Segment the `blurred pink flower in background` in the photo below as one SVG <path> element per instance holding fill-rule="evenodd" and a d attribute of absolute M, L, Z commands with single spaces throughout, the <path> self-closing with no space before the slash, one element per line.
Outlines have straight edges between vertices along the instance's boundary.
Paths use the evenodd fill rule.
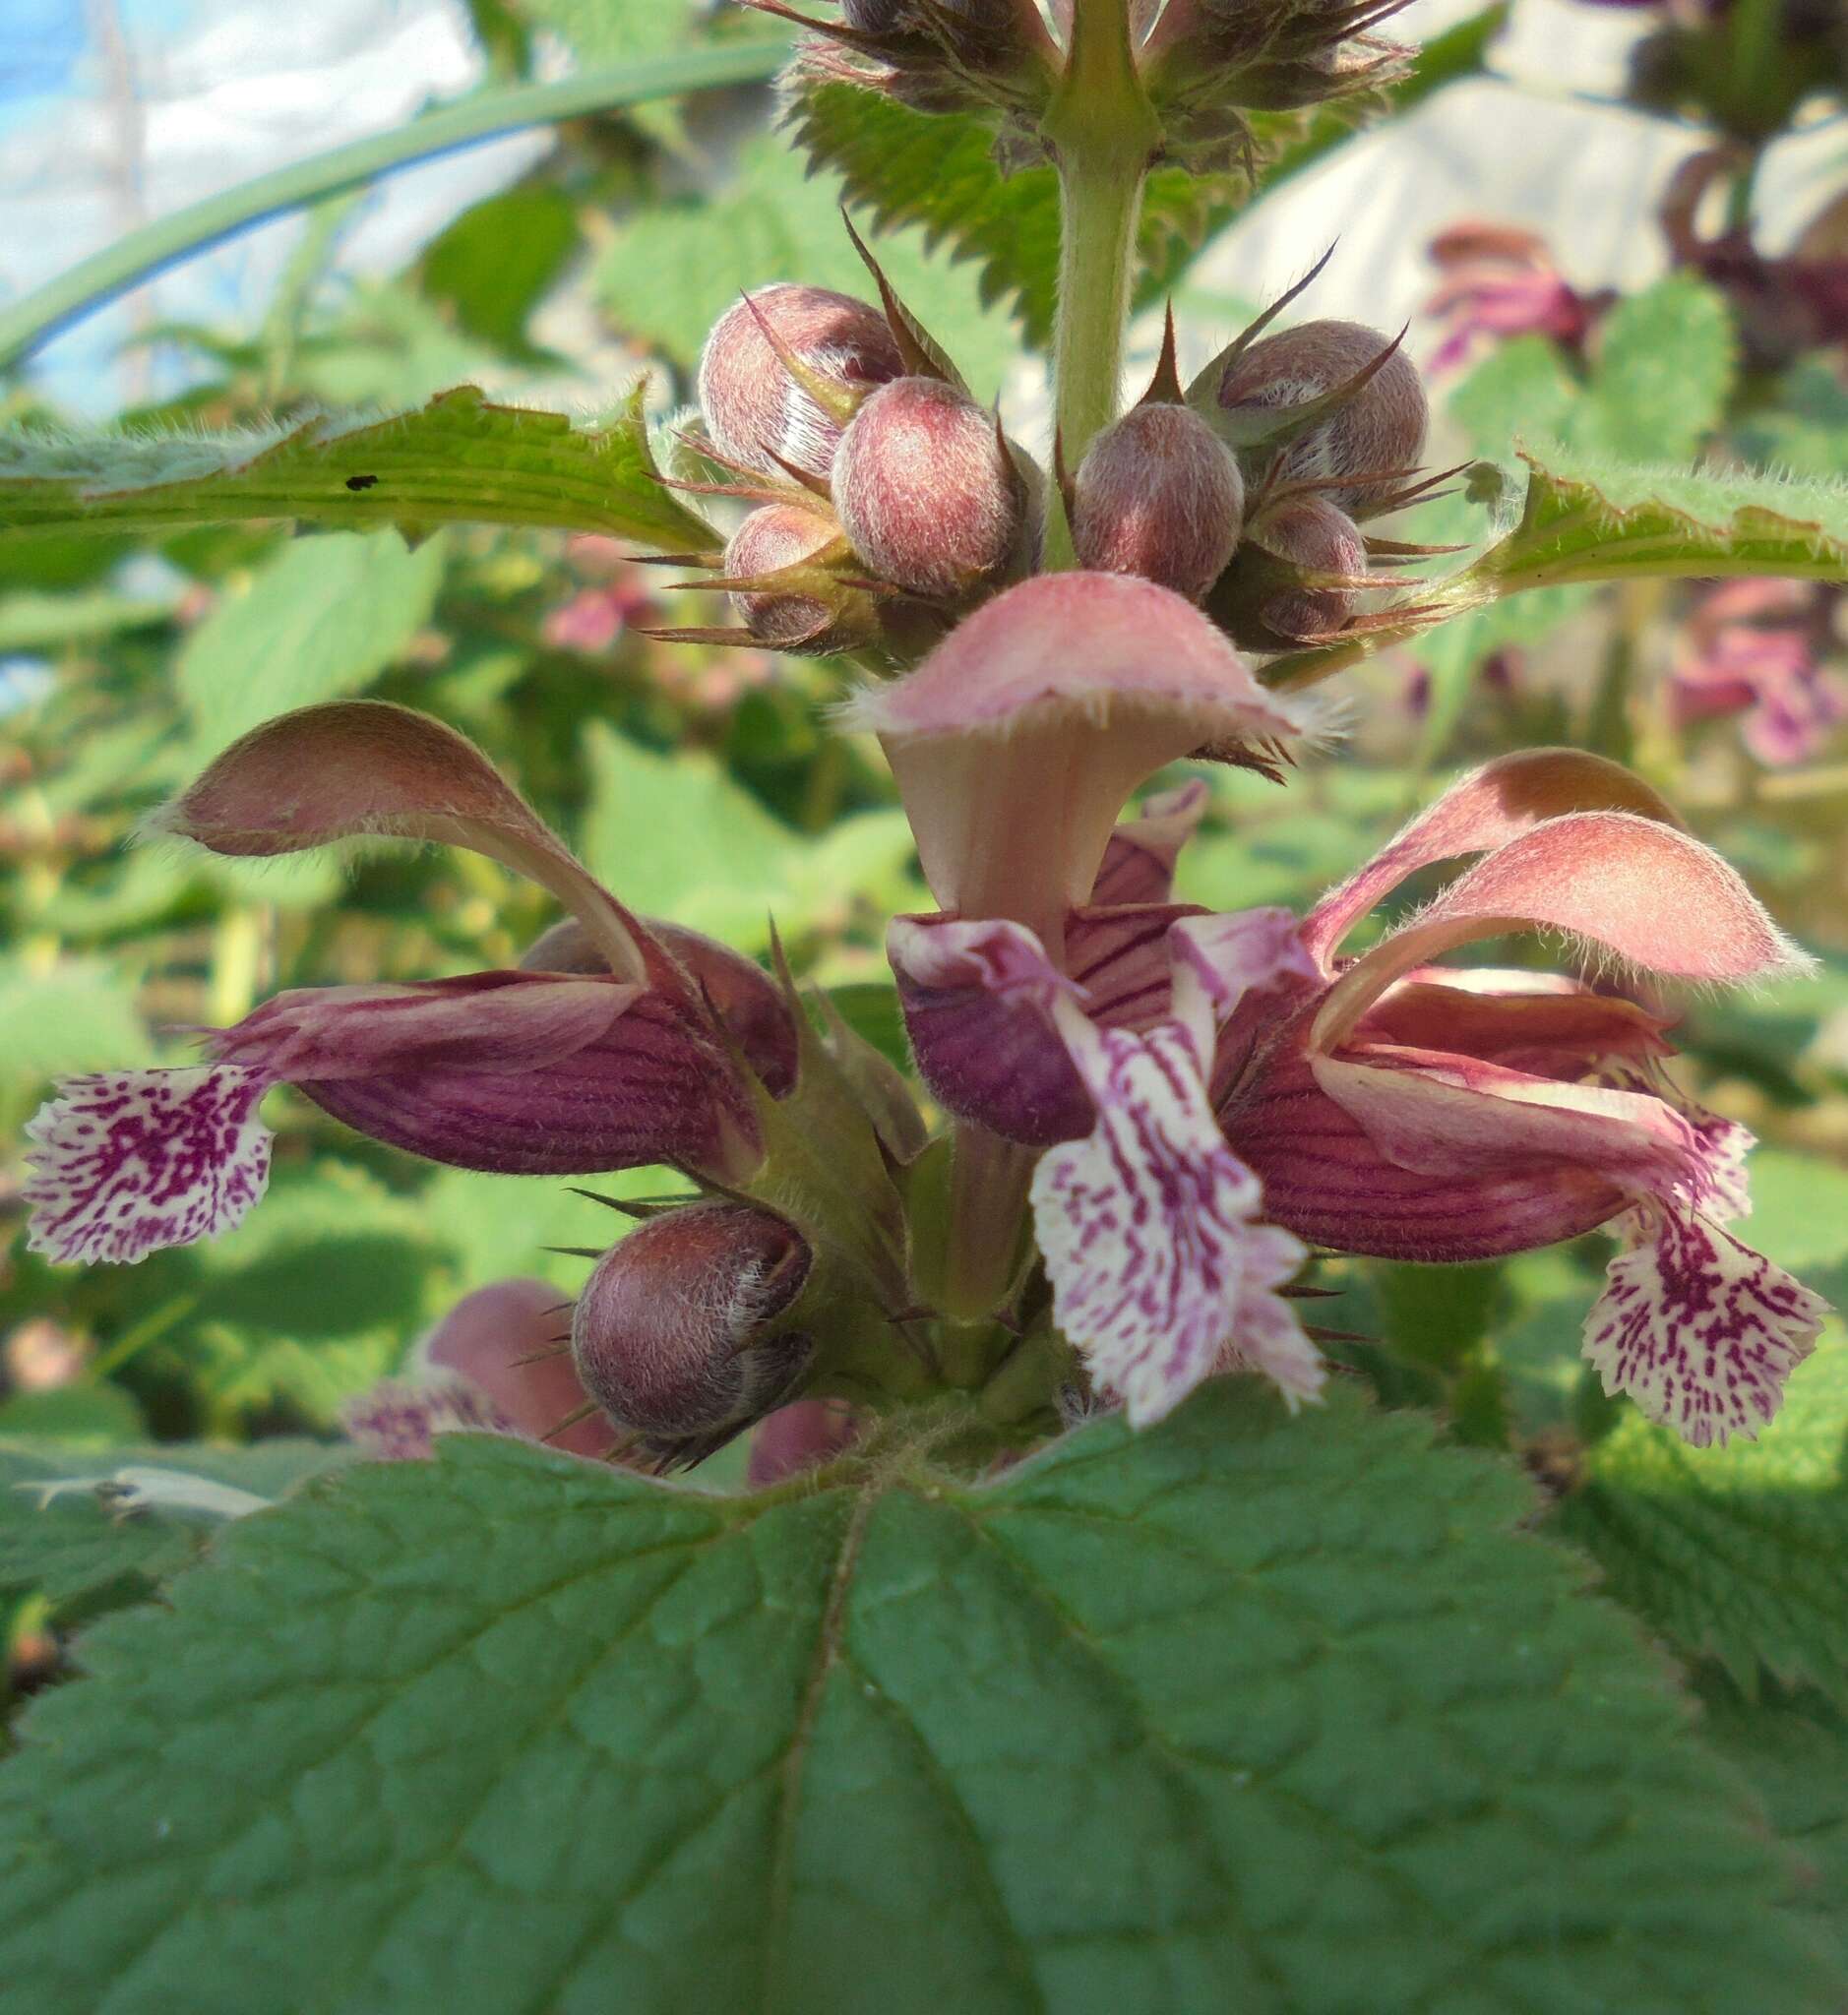
<path fill-rule="evenodd" d="M 1818 648 L 1824 629 L 1819 591 L 1813 583 L 1775 579 L 1741 579 L 1711 587 L 1683 626 L 1670 673 L 1671 707 L 1677 726 L 1742 713 L 1741 737 L 1750 753 L 1767 766 L 1786 766 L 1810 760 L 1848 713 L 1848 682 L 1819 663 Z"/>
<path fill-rule="evenodd" d="M 1615 297 L 1610 290 L 1581 295 L 1558 271 L 1544 237 L 1518 226 L 1471 220 L 1450 227 L 1432 239 L 1428 252 L 1444 277 L 1427 304 L 1427 312 L 1447 326 L 1446 337 L 1430 362 L 1433 374 L 1456 368 L 1489 343 L 1524 334 L 1542 334 L 1574 350 L 1581 348 L 1593 325 Z"/>
<path fill-rule="evenodd" d="M 644 580 L 633 577 L 582 589 L 547 613 L 541 627 L 542 641 L 552 648 L 591 655 L 607 652 L 624 633 L 644 620 L 652 620 L 656 608 Z"/>

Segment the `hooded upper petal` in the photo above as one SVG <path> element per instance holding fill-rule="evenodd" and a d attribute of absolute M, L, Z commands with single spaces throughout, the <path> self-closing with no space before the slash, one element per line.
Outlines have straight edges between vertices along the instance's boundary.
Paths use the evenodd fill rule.
<path fill-rule="evenodd" d="M 330 1007 L 310 992 L 278 997 L 216 1041 L 222 1055 L 286 1077 L 325 1111 L 373 1139 L 448 1165 L 505 1174 L 584 1174 L 668 1161 L 734 1178 L 756 1165 L 759 1136 L 749 1091 L 732 1061 L 676 1000 L 621 982 L 492 972 L 409 988 L 338 990 L 347 998 Z M 601 1014 L 585 1011 L 585 997 L 602 997 Z"/>
<path fill-rule="evenodd" d="M 1578 811 L 1615 810 L 1679 827 L 1679 816 L 1652 788 L 1622 765 L 1583 751 L 1550 748 L 1515 753 L 1493 761 L 1456 782 L 1361 869 L 1317 904 L 1302 928 L 1305 946 L 1326 968 L 1350 929 L 1413 873 L 1439 862 L 1493 850 L 1548 820 Z"/>
<path fill-rule="evenodd" d="M 1026 924 L 1058 960 L 1065 913 L 1086 900 L 1104 864 L 1114 823 L 1133 789 L 1161 765 L 1200 748 L 1271 743 L 1296 737 L 1313 717 L 1308 705 L 1265 693 L 1219 631 L 1185 599 L 1149 581 L 1117 575 L 1061 573 L 1033 577 L 990 600 L 964 621 L 910 675 L 861 694 L 848 712 L 851 723 L 878 733 L 892 763 L 928 882 L 941 906 L 971 918 L 1000 917 Z"/>
<path fill-rule="evenodd" d="M 266 722 L 234 742 L 183 792 L 150 821 L 150 827 L 231 857 L 273 857 L 359 837 L 392 837 L 459 845 L 489 855 L 548 888 L 584 923 L 618 979 L 661 982 L 641 928 L 584 868 L 478 750 L 462 736 L 429 716 L 382 702 L 347 701 L 306 707 Z"/>
<path fill-rule="evenodd" d="M 1464 943 L 1526 929 L 1559 931 L 1653 974 L 1704 983 L 1737 983 L 1803 968 L 1807 961 L 1776 927 L 1732 868 L 1718 854 L 1678 829 L 1627 812 L 1591 812 L 1555 817 L 1505 844 L 1452 883 L 1419 915 L 1354 963 L 1327 994 L 1312 1038 L 1323 1051 L 1334 1048 L 1391 984 L 1414 968 Z"/>

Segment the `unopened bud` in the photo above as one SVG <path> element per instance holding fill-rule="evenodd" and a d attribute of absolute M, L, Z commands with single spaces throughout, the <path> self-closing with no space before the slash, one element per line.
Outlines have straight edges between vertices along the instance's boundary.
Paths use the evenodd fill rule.
<path fill-rule="evenodd" d="M 1241 533 L 1244 484 L 1236 458 L 1200 416 L 1181 403 L 1147 403 L 1134 408 L 1095 438 L 1080 463 L 1074 486 L 1073 536 L 1078 563 L 1087 570 L 1142 576 L 1198 602 L 1229 564 Z"/>
<path fill-rule="evenodd" d="M 946 382 L 905 376 L 874 393 L 848 427 L 835 460 L 832 488 L 837 516 L 855 550 L 878 577 L 920 596 L 955 600 L 1000 576 L 1018 553 L 1027 524 L 1028 490 L 990 413 Z"/>
<path fill-rule="evenodd" d="M 642 1224 L 600 1258 L 578 1301 L 572 1323 L 572 1354 L 581 1383 L 610 1420 L 657 1444 L 713 1444 L 761 1417 L 786 1395 L 813 1348 L 807 1335 L 772 1328 L 800 1293 L 812 1263 L 809 1248 L 798 1232 L 782 1218 L 744 1203 L 697 1203 L 653 1217 Z"/>
<path fill-rule="evenodd" d="M 1362 32 L 1395 10 L 1394 0 L 1371 8 L 1348 0 L 1169 0 L 1148 39 L 1145 81 L 1157 102 L 1180 110 L 1183 141 L 1191 124 L 1188 114 L 1203 108 L 1233 111 L 1285 111 L 1339 97 L 1368 85 L 1389 81 L 1409 59 L 1411 51 Z"/>
<path fill-rule="evenodd" d="M 844 402 L 899 376 L 905 368 L 900 351 L 883 316 L 873 306 L 841 293 L 794 283 L 778 283 L 761 289 L 722 316 L 709 335 L 699 369 L 699 398 L 712 443 L 725 455 L 774 475 L 786 464 L 825 480 L 841 436 L 843 418 L 829 411 L 796 380 L 766 330 L 766 324 L 802 369 L 838 387 Z"/>
<path fill-rule="evenodd" d="M 820 514 L 795 505 L 772 504 L 754 511 L 735 533 L 725 553 L 724 572 L 733 580 L 747 580 L 798 569 L 803 573 L 786 590 L 735 591 L 732 600 L 742 622 L 758 641 L 771 648 L 807 655 L 857 648 L 879 635 L 878 613 L 872 595 L 831 578 L 817 562 L 832 546 L 843 544 L 839 528 Z"/>
<path fill-rule="evenodd" d="M 1360 579 L 1367 574 L 1368 556 L 1362 533 L 1347 515 L 1321 496 L 1309 495 L 1283 501 L 1265 513 L 1253 537 L 1263 552 L 1255 555 L 1248 544 L 1261 623 L 1284 642 L 1306 641 L 1337 631 L 1353 611 L 1357 590 L 1351 587 L 1287 584 L 1290 571 Z M 1265 556 L 1284 563 L 1281 568 L 1264 568 Z"/>
<path fill-rule="evenodd" d="M 1049 67 L 1057 58 L 1033 0 L 840 0 L 845 25 L 886 44 L 879 54 L 893 67 L 877 87 L 918 111 L 941 112 L 972 107 L 986 99 L 1005 102 L 1016 96 L 1031 74 L 1031 58 L 1040 57 Z"/>
<path fill-rule="evenodd" d="M 1402 350 L 1396 350 L 1347 400 L 1281 443 L 1280 481 L 1328 483 L 1365 475 L 1377 480 L 1328 491 L 1330 500 L 1355 517 L 1365 517 L 1403 486 L 1393 478 L 1415 464 L 1424 445 L 1428 406 L 1418 371 Z M 1257 340 L 1220 369 L 1210 367 L 1196 386 L 1197 402 L 1207 418 L 1287 409 L 1323 397 L 1367 368 L 1390 347 L 1390 339 L 1361 324 L 1324 319 Z M 1253 458 L 1268 468 L 1273 452 L 1261 444 Z"/>

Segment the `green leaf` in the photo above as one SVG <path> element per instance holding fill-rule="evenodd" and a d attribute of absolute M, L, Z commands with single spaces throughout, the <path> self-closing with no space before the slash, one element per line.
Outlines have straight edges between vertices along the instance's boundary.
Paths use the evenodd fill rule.
<path fill-rule="evenodd" d="M 88 961 L 68 960 L 41 972 L 18 960 L 0 961 L 0 1025 L 6 1029 L 5 1059 L 9 1074 L 25 1082 L 35 1082 L 68 1072 L 119 1065 L 145 1048 L 148 1036 L 135 1010 L 132 993 L 108 967 Z"/>
<path fill-rule="evenodd" d="M 754 952 L 768 948 L 772 918 L 787 936 L 812 928 L 844 926 L 856 896 L 878 908 L 881 896 L 899 897 L 906 886 L 897 870 L 911 857 L 912 839 L 901 812 L 870 812 L 848 817 L 813 840 L 774 818 L 707 753 L 689 750 L 660 756 L 592 721 L 584 733 L 591 795 L 581 845 L 585 862 L 626 903 L 646 914 L 670 918 Z"/>
<path fill-rule="evenodd" d="M 1049 343 L 1056 310 L 1060 236 L 1058 180 L 1051 166 L 1031 166 L 1005 175 L 995 159 L 993 126 L 977 114 L 923 114 L 853 85 L 830 83 L 806 87 L 790 110 L 791 126 L 811 160 L 840 172 L 848 198 L 884 225 L 918 224 L 930 244 L 948 243 L 953 258 L 976 265 L 983 302 L 1006 301 L 1031 346 Z M 1158 166 L 1146 180 L 1139 230 L 1138 307 L 1146 306 L 1179 285 L 1186 268 L 1210 237 L 1271 189 L 1343 144 L 1356 130 L 1356 107 L 1345 107 L 1309 118 L 1263 113 L 1249 115 L 1262 151 L 1272 162 L 1258 193 L 1241 174 L 1197 174 L 1176 164 Z M 1507 10 L 1497 5 L 1434 38 L 1421 52 L 1406 80 L 1369 105 L 1405 110 L 1441 87 L 1476 70 Z"/>
<path fill-rule="evenodd" d="M 188 640 L 177 660 L 178 687 L 194 725 L 195 766 L 264 720 L 300 706 L 360 693 L 393 664 L 431 617 L 443 579 L 445 554 L 441 540 L 410 551 L 398 533 L 341 533 L 291 542 L 255 572 L 244 591 L 222 599 Z"/>
<path fill-rule="evenodd" d="M 1526 335 L 1498 346 L 1458 383 L 1448 399 L 1447 410 L 1477 454 L 1503 460 L 1525 442 L 1549 442 L 1562 437 L 1582 395 L 1557 346 L 1542 336 Z"/>
<path fill-rule="evenodd" d="M 902 1454 L 756 1498 L 706 1497 L 490 1437 L 448 1437 L 436 1463 L 354 1467 L 222 1532 L 166 1603 L 107 1618 L 81 1645 L 92 1678 L 39 1698 L 0 1778 L 0 1971 L 24 2005 L 252 2015 L 734 2010 L 925 2015 L 1222 2015 L 1223 2010 L 1676 2010 L 1678 2015 L 1819 2015 L 1838 1998 L 1818 1932 L 1782 1905 L 1791 1872 L 1735 1780 L 1702 1750 L 1657 1660 L 1616 1612 L 1579 1592 L 1580 1567 L 1518 1529 L 1532 1498 L 1513 1471 L 1435 1448 L 1415 1418 L 1370 1415 L 1350 1391 L 1294 1421 L 1253 1384 L 1225 1381 L 1145 1437 L 1101 1424 L 990 1487 L 965 1486 Z"/>
<path fill-rule="evenodd" d="M 1596 364 L 1587 397 L 1574 418 L 1571 440 L 1580 451 L 1629 462 L 1687 461 L 1722 420 L 1736 371 L 1738 346 L 1730 312 L 1719 290 L 1689 274 L 1674 274 L 1617 305 L 1600 329 Z"/>
<path fill-rule="evenodd" d="M 1763 472 L 1732 475 L 1623 464 L 1556 446 L 1522 452 L 1528 470 L 1524 509 L 1518 525 L 1443 584 L 1407 591 L 1420 611 L 1356 640 L 1288 654 L 1263 667 L 1265 683 L 1284 689 L 1306 685 L 1509 595 L 1574 583 L 1654 577 L 1693 578 L 1770 576 L 1835 580 L 1848 574 L 1848 483 L 1787 479 Z M 1487 484 L 1503 480 L 1488 464 L 1477 464 Z"/>
<path fill-rule="evenodd" d="M 1631 1412 L 1583 1456 L 1583 1479 L 1554 1514 L 1556 1528 L 1585 1547 L 1604 1567 L 1610 1591 L 1690 1654 L 1716 1656 L 1749 1693 L 1761 1666 L 1784 1680 L 1812 1683 L 1848 1702 L 1848 1610 L 1841 1597 L 1848 1570 L 1848 1476 L 1844 1476 L 1844 1443 L 1848 1436 L 1848 1346 L 1836 1331 L 1791 1378 L 1783 1413 L 1756 1440 L 1699 1452 Z"/>
<path fill-rule="evenodd" d="M 0 598 L 0 653 L 44 650 L 72 643 L 97 641 L 137 629 L 156 627 L 172 620 L 174 600 L 133 599 L 103 588 L 69 594 L 22 592 Z"/>
<path fill-rule="evenodd" d="M 597 531 L 678 550 L 713 544 L 710 530 L 657 482 L 636 391 L 618 419 L 604 427 L 579 428 L 563 415 L 492 405 L 476 388 L 462 386 L 419 409 L 391 417 L 322 415 L 266 432 L 222 435 L 54 435 L 22 429 L 0 434 L 0 532 L 88 532 L 281 518 L 351 528 L 393 525 L 414 533 L 445 522 L 479 522 Z"/>
<path fill-rule="evenodd" d="M 10 1137 L 29 1116 L 52 1079 L 68 1073 L 122 1065 L 144 1054 L 150 1038 L 135 1008 L 133 989 L 103 963 L 68 958 L 43 972 L 18 959 L 0 959 L 0 1025 L 7 1033 L 0 1054 L 0 1124 Z"/>
<path fill-rule="evenodd" d="M 1763 1801 L 1776 1829 L 1807 1863 L 1810 1873 L 1799 1897 L 1832 1931 L 1838 1950 L 1848 1952 L 1848 1717 L 1817 1695 L 1767 1687 L 1759 1700 L 1748 1700 L 1710 1669 L 1699 1677 L 1698 1690 L 1703 1706 L 1702 1735 L 1745 1773 Z"/>
<path fill-rule="evenodd" d="M 578 246 L 580 236 L 575 206 L 559 189 L 541 183 L 504 191 L 466 210 L 429 244 L 418 263 L 422 284 L 429 296 L 448 305 L 462 329 L 511 354 L 530 359 L 540 355 L 525 339 L 526 324 L 535 306 L 562 274 Z"/>
<path fill-rule="evenodd" d="M 1504 594 L 1567 580 L 1605 580 L 1650 576 L 1780 575 L 1833 580 L 1848 571 L 1848 483 L 1787 480 L 1768 474 L 1730 475 L 1629 465 L 1551 449 L 1525 458 L 1531 468 L 1522 524 L 1472 571 L 1480 585 Z"/>
<path fill-rule="evenodd" d="M 216 1521 L 197 1512 L 160 1505 L 124 1514 L 112 1510 L 91 1490 L 52 1492 L 43 1487 L 75 1480 L 112 1478 L 125 1468 L 148 1469 L 169 1476 L 196 1477 L 274 1499 L 302 1480 L 351 1458 L 349 1445 L 281 1439 L 242 1449 L 200 1444 L 96 1445 L 21 1438 L 10 1428 L 0 1431 L 0 1592 L 43 1594 L 56 1618 L 140 1599 L 197 1558 Z"/>
<path fill-rule="evenodd" d="M 813 162 L 838 173 L 847 199 L 888 229 L 916 224 L 928 245 L 948 244 L 951 258 L 975 264 L 982 302 L 1006 302 L 1030 345 L 1043 346 L 1050 340 L 1056 304 L 1060 239 L 1059 191 L 1051 166 L 1027 167 L 1006 176 L 994 160 L 991 127 L 976 114 L 926 115 L 852 85 L 827 84 L 804 91 L 791 111 L 792 130 Z M 1179 253 L 1197 248 L 1210 221 L 1232 211 L 1213 205 L 1224 178 L 1201 178 L 1172 166 L 1155 169 L 1145 187 L 1139 236 L 1141 262 L 1165 284 L 1186 261 Z M 934 304 L 918 303 L 924 320 L 934 325 Z"/>
<path fill-rule="evenodd" d="M 866 297 L 872 283 L 841 223 L 841 183 L 832 174 L 809 174 L 784 136 L 768 132 L 754 136 L 740 147 L 730 177 L 716 189 L 654 202 L 620 220 L 596 266 L 595 284 L 612 318 L 622 329 L 690 366 L 714 322 L 747 289 L 790 277 Z M 974 276 L 926 252 L 927 234 L 908 232 L 881 239 L 877 254 L 899 294 L 918 303 L 924 320 L 980 394 L 992 397 L 1015 358 L 1015 337 L 1003 315 L 987 313 Z"/>
<path fill-rule="evenodd" d="M 1848 464 L 1848 388 L 1820 353 L 1800 360 L 1780 380 L 1774 400 L 1737 421 L 1734 432 L 1741 453 L 1754 463 L 1777 468 L 1802 477 L 1835 478 Z"/>

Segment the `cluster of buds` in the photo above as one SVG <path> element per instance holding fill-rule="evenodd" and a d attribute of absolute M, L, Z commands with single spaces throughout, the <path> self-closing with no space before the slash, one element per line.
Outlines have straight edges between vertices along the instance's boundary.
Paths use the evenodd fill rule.
<path fill-rule="evenodd" d="M 1408 0 L 1127 0 L 1126 22 L 1138 92 L 1158 129 L 1162 153 L 1200 168 L 1252 163 L 1259 141 L 1250 114 L 1272 119 L 1387 85 L 1403 74 L 1411 51 L 1372 33 Z M 790 82 L 797 94 L 839 83 L 869 90 L 921 113 L 979 112 L 999 124 L 998 154 L 1010 166 L 1044 154 L 1038 121 L 1067 79 L 1075 54 L 1075 0 L 1052 0 L 1044 15 L 1033 0 L 838 0 L 838 17 L 802 14 L 784 0 L 742 1 L 812 31 L 799 46 Z"/>
<path fill-rule="evenodd" d="M 1151 98 L 1162 112 L 1170 143 L 1183 153 L 1209 153 L 1230 143 L 1249 151 L 1251 137 L 1244 112 L 1288 112 L 1380 88 L 1402 75 L 1411 51 L 1371 33 L 1405 5 L 1407 0 L 1169 0 L 1142 43 L 1141 71 Z"/>
<path fill-rule="evenodd" d="M 1095 438 L 1066 494 L 1079 563 L 1099 571 L 1138 574 L 1201 603 L 1237 644 L 1261 650 L 1286 650 L 1359 626 L 1358 599 L 1375 583 L 1371 562 L 1390 564 L 1432 550 L 1367 534 L 1361 525 L 1432 493 L 1418 466 L 1429 414 L 1420 376 L 1395 340 L 1356 323 L 1321 319 L 1266 336 L 1267 324 L 1316 276 L 1313 272 L 1211 361 L 1184 393 L 1176 375 L 1171 321 L 1154 380 L 1140 403 Z"/>
<path fill-rule="evenodd" d="M 1254 649 L 1283 649 L 1364 628 L 1369 619 L 1357 613 L 1361 596 L 1375 583 L 1374 566 L 1394 566 L 1438 550 L 1364 531 L 1366 522 L 1431 497 L 1448 472 L 1427 478 L 1418 467 L 1429 410 L 1420 375 L 1395 339 L 1356 323 L 1323 319 L 1264 336 L 1264 326 L 1300 288 L 1286 295 L 1206 367 L 1187 395 L 1242 457 L 1253 497 L 1244 545 L 1207 599 L 1208 610 L 1238 642 Z"/>
<path fill-rule="evenodd" d="M 813 31 L 800 52 L 800 73 L 810 82 L 844 82 L 875 91 L 925 114 L 986 109 L 1024 124 L 1049 98 L 1062 62 L 1060 48 L 1033 0 L 838 0 L 838 19 L 814 19 L 796 12 L 781 0 L 743 0 L 745 4 L 797 23 Z"/>
<path fill-rule="evenodd" d="M 742 299 L 710 331 L 698 375 L 706 437 L 695 446 L 735 479 L 687 487 L 741 499 L 755 506 L 734 533 L 708 585 L 730 590 L 740 629 L 663 634 L 815 653 L 919 649 L 987 592 L 1032 568 L 1040 530 L 1040 473 L 889 291 L 878 268 L 885 309 L 840 293 L 794 284 L 773 285 Z"/>

